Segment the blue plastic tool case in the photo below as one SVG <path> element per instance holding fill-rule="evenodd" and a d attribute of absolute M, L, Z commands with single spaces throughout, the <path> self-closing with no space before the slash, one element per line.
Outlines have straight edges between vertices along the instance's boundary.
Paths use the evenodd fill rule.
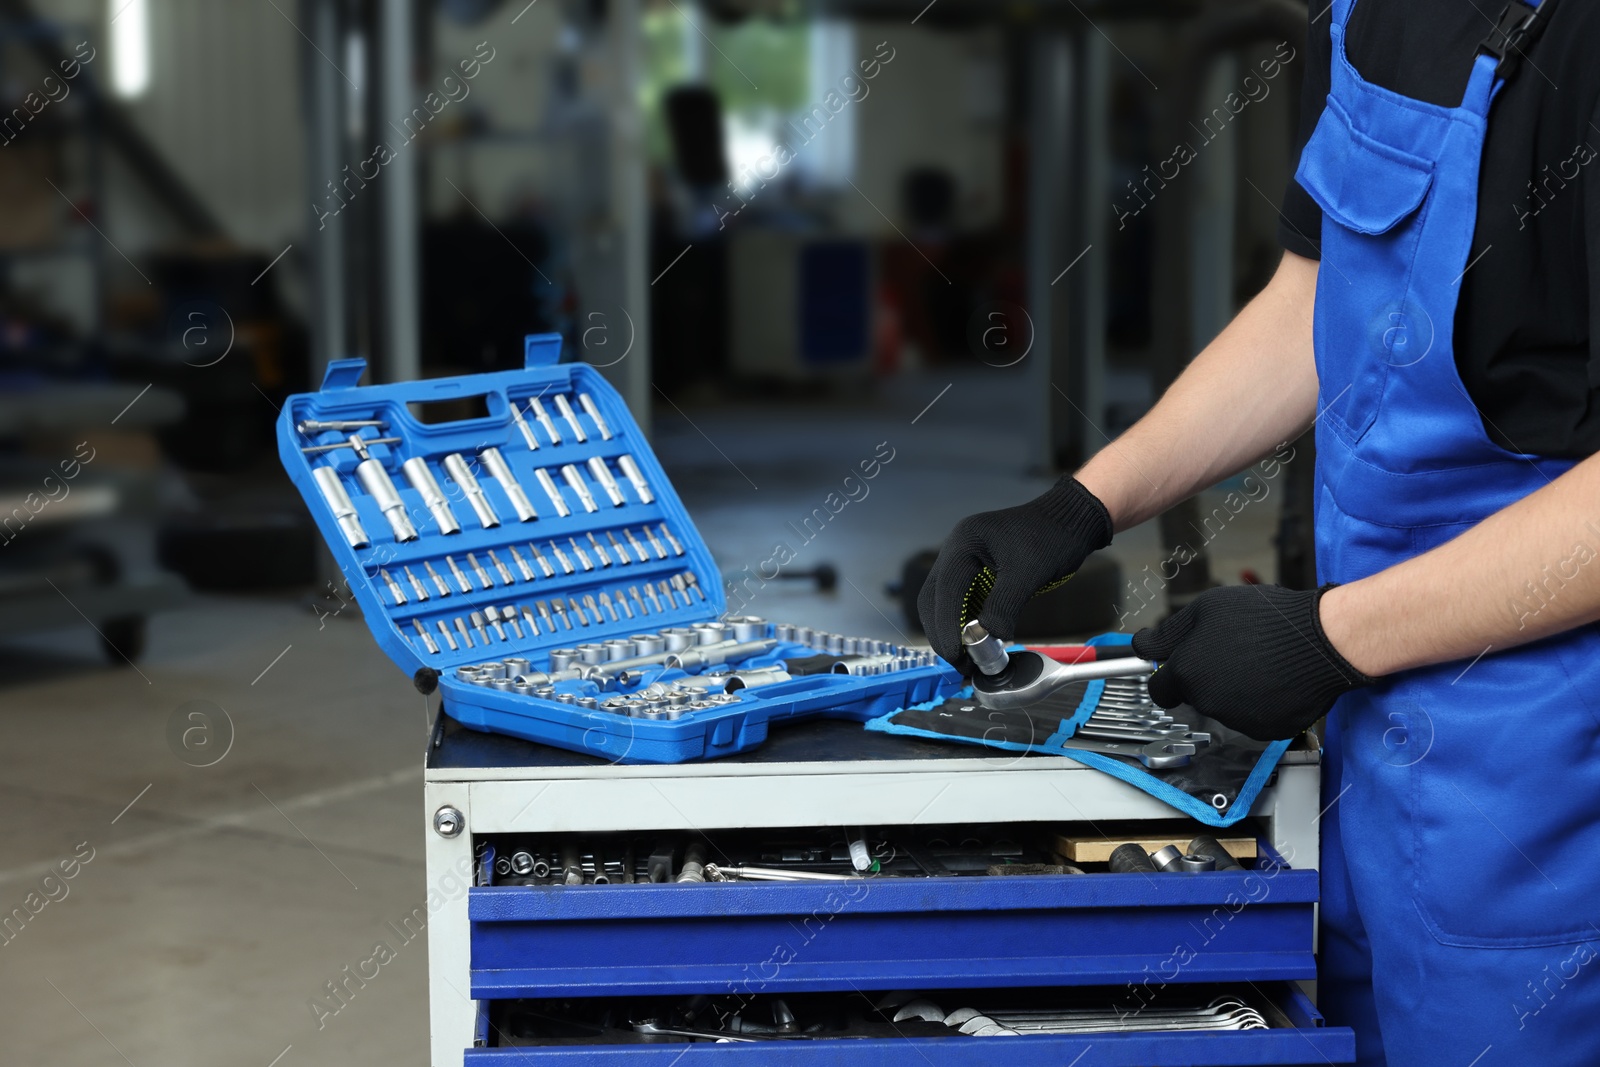
<path fill-rule="evenodd" d="M 671 763 L 741 752 L 762 743 L 772 722 L 816 715 L 864 720 L 957 691 L 960 677 L 941 661 L 875 675 L 816 674 L 742 691 L 736 701 L 659 720 L 577 704 L 630 693 L 685 673 L 663 667 L 646 668 L 632 685 L 571 679 L 555 682 L 551 699 L 465 682 L 459 667 L 524 658 L 535 673 L 549 670 L 552 651 L 717 620 L 727 609 L 720 576 L 708 549 L 620 395 L 588 364 L 560 362 L 560 335 L 529 335 L 522 370 L 361 387 L 364 360 L 330 363 L 319 392 L 290 396 L 277 428 L 281 461 L 309 507 L 381 648 L 408 673 L 436 671 L 448 712 L 463 724 L 627 763 Z M 403 464 L 421 458 L 458 529 L 450 532 Z M 486 414 L 454 421 L 424 422 L 412 406 L 479 402 Z M 818 650 L 795 643 L 738 662 L 740 669 L 757 669 Z M 484 450 L 497 450 L 517 486 L 502 484 Z M 368 422 L 382 426 L 301 431 L 307 423 Z M 445 464 L 458 456 L 471 477 L 456 479 Z M 629 456 L 646 488 L 641 492 L 623 464 Z M 352 435 L 362 438 L 366 459 L 347 443 Z M 610 475 L 615 495 L 597 475 L 596 462 Z M 491 526 L 478 517 L 480 503 L 496 518 Z M 649 597 L 628 594 L 649 582 Z"/>

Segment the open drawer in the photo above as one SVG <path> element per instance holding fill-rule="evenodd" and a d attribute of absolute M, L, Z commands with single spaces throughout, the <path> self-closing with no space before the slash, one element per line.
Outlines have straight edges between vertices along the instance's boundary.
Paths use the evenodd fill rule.
<path fill-rule="evenodd" d="M 482 1001 L 527 997 L 656 995 L 740 989 L 755 993 L 883 988 L 953 988 L 1314 979 L 1314 906 L 1319 892 L 1316 871 L 1291 869 L 1263 845 L 1255 869 L 1186 874 L 1100 873 L 1014 877 L 882 877 L 844 881 L 482 886 L 469 890 L 471 998 Z"/>
<path fill-rule="evenodd" d="M 1354 1035 L 1348 1028 L 1329 1028 L 1297 987 L 1280 981 L 1229 985 L 1179 985 L 879 992 L 701 997 L 513 1001 L 487 1005 L 482 1017 L 482 1047 L 466 1050 L 465 1063 L 646 1064 L 672 1065 L 692 1050 L 698 1062 L 711 1058 L 730 1063 L 808 1065 L 924 1062 L 932 1067 L 976 1067 L 997 1062 L 1075 1067 L 1348 1063 L 1354 1061 Z M 1187 1030 L 1195 1018 L 1244 1028 Z"/>

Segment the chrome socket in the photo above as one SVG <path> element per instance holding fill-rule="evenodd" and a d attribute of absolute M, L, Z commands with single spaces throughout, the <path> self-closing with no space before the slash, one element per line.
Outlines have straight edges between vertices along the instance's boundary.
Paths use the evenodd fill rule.
<path fill-rule="evenodd" d="M 697 633 L 694 629 L 683 627 L 665 629 L 661 632 L 666 652 L 678 652 L 693 647 L 697 642 Z"/>
<path fill-rule="evenodd" d="M 546 469 L 542 468 L 535 468 L 534 476 L 552 503 L 559 517 L 567 517 L 571 515 L 571 511 L 554 481 Z"/>
<path fill-rule="evenodd" d="M 791 676 L 783 669 L 774 667 L 761 669 L 742 671 L 729 676 L 724 687 L 724 692 L 731 693 L 748 688 L 754 688 L 781 683 L 791 680 Z"/>
<path fill-rule="evenodd" d="M 1002 641 L 992 635 L 976 620 L 971 620 L 963 627 L 961 635 L 964 647 L 979 671 L 987 676 L 994 676 L 1004 671 L 1009 664 L 1010 657 Z"/>
<path fill-rule="evenodd" d="M 528 405 L 535 418 L 550 437 L 552 444 L 559 445 L 563 443 L 562 439 L 554 424 L 542 404 L 539 397 L 535 396 L 528 399 Z"/>
<path fill-rule="evenodd" d="M 594 422 L 603 440 L 612 440 L 613 434 L 594 401 L 588 393 L 579 393 L 578 398 L 580 405 Z"/>
<path fill-rule="evenodd" d="M 357 476 L 388 521 L 397 540 L 403 542 L 416 540 L 418 535 L 408 516 L 405 505 L 383 465 L 377 459 L 365 459 L 355 467 Z"/>
<path fill-rule="evenodd" d="M 443 465 L 450 478 L 462 489 L 469 504 L 475 513 L 482 527 L 491 528 L 501 524 L 498 517 L 464 458 L 458 453 L 452 453 L 444 456 Z"/>
<path fill-rule="evenodd" d="M 577 649 L 579 659 L 586 664 L 597 664 L 605 662 L 608 658 L 605 645 L 597 643 L 578 644 Z"/>
<path fill-rule="evenodd" d="M 852 660 L 845 660 L 835 663 L 831 669 L 831 673 L 858 676 L 871 676 L 886 673 L 894 667 L 895 657 L 884 655 L 865 656 Z"/>
<path fill-rule="evenodd" d="M 578 443 L 586 443 L 588 438 L 581 426 L 572 407 L 564 394 L 556 394 L 553 399 L 558 411 L 571 429 L 575 438 Z"/>
<path fill-rule="evenodd" d="M 728 638 L 730 628 L 727 624 L 716 622 L 695 623 L 692 628 L 696 635 L 696 643 L 700 645 L 709 645 L 718 643 Z"/>
<path fill-rule="evenodd" d="M 615 479 L 611 474 L 603 458 L 598 455 L 588 458 L 587 465 L 591 473 L 602 488 L 613 505 L 617 507 L 624 506 L 626 502 Z"/>
<path fill-rule="evenodd" d="M 460 532 L 461 527 L 425 459 L 413 456 L 402 463 L 402 469 L 413 489 L 417 491 L 433 517 L 441 533 L 446 535 Z"/>
<path fill-rule="evenodd" d="M 752 641 L 768 637 L 768 625 L 765 619 L 755 616 L 736 616 L 728 619 L 728 624 L 731 628 L 733 639 L 740 641 Z"/>
<path fill-rule="evenodd" d="M 586 512 L 596 513 L 599 509 L 589 489 L 577 467 L 573 464 L 566 464 L 560 469 L 563 477 L 578 496 Z"/>
<path fill-rule="evenodd" d="M 653 503 L 655 498 L 637 463 L 630 454 L 621 454 L 617 460 L 618 465 L 630 482 L 642 503 L 647 504 Z"/>
<path fill-rule="evenodd" d="M 495 478 L 510 501 L 520 522 L 534 521 L 538 516 L 535 509 L 498 448 L 488 446 L 480 452 L 479 457 L 485 468 Z"/>
<path fill-rule="evenodd" d="M 361 549 L 370 546 L 370 539 L 359 519 L 358 512 L 344 487 L 338 471 L 329 466 L 313 467 L 313 477 L 330 508 L 342 534 L 351 548 Z"/>
<path fill-rule="evenodd" d="M 550 666 L 551 671 L 563 671 L 573 667 L 576 663 L 581 662 L 581 653 L 576 649 L 556 649 L 549 652 Z"/>
<path fill-rule="evenodd" d="M 508 401 L 508 407 L 513 421 L 521 433 L 529 447 L 530 451 L 537 451 L 540 447 L 531 429 L 518 409 L 515 401 Z"/>
<path fill-rule="evenodd" d="M 665 640 L 661 635 L 655 634 L 632 634 L 629 639 L 633 644 L 636 650 L 635 654 L 643 656 L 660 654 L 666 650 Z"/>

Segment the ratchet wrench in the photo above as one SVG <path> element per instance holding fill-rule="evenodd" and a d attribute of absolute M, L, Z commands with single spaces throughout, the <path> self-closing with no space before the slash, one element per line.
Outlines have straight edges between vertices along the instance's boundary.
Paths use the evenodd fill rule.
<path fill-rule="evenodd" d="M 978 669 L 972 680 L 976 701 L 985 707 L 995 710 L 1008 710 L 1031 706 L 1072 682 L 1145 675 L 1154 672 L 1154 662 L 1133 657 L 1064 664 L 1030 650 L 1008 653 L 1000 640 L 989 634 L 975 619 L 962 629 L 963 643 Z"/>

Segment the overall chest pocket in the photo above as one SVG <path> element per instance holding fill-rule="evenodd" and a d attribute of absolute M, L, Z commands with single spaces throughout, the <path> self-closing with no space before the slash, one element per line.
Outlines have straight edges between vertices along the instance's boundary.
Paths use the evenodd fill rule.
<path fill-rule="evenodd" d="M 1410 364 L 1432 346 L 1434 323 L 1410 292 L 1425 211 L 1421 211 L 1434 179 L 1433 162 L 1374 139 L 1355 127 L 1347 110 L 1332 96 L 1303 152 L 1295 178 L 1322 210 L 1322 263 L 1316 300 L 1315 331 L 1317 365 L 1323 397 L 1329 398 L 1330 412 L 1357 440 L 1369 429 L 1376 416 L 1390 372 Z"/>

